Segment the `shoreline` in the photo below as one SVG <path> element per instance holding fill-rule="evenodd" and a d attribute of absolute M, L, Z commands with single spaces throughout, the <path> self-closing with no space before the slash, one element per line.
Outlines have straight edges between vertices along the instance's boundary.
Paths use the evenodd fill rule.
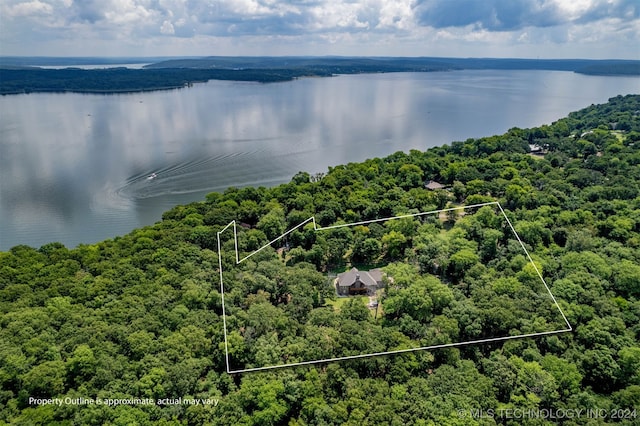
<path fill-rule="evenodd" d="M 140 68 L 115 67 L 111 68 L 87 69 L 70 67 L 53 69 L 49 68 L 26 67 L 0 61 L 0 95 L 11 95 L 37 93 L 69 93 L 118 94 L 180 89 L 199 82 L 207 82 L 211 80 L 266 83 L 285 82 L 311 77 L 327 77 L 340 75 L 410 72 L 419 73 L 465 70 L 519 70 L 542 71 L 567 71 L 585 75 L 612 77 L 640 77 L 640 61 L 623 60 L 527 60 L 505 59 L 444 58 L 286 58 L 214 57 L 197 59 L 177 59 L 153 63 Z"/>

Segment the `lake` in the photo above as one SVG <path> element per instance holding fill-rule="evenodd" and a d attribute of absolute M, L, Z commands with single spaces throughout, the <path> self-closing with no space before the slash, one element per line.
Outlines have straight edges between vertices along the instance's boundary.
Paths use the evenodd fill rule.
<path fill-rule="evenodd" d="M 66 94 L 31 94 L 0 97 L 0 251 L 21 243 L 36 247 L 57 240 L 70 247 L 114 237 L 159 220 L 162 213 L 175 205 L 204 199 L 205 194 L 232 186 L 269 186 L 288 181 L 297 171 L 325 172 L 327 167 L 413 149 L 423 150 L 457 140 L 500 134 L 513 127 L 531 127 L 552 122 L 593 103 L 603 103 L 613 96 L 639 92 L 640 79 L 632 77 L 602 77 L 550 71 L 485 71 L 468 70 L 452 72 L 369 74 L 304 79 L 272 84 L 214 81 L 179 90 L 114 95 Z"/>

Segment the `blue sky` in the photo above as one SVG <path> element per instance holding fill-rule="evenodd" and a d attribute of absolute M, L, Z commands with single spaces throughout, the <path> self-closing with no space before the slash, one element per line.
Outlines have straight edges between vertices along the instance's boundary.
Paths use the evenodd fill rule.
<path fill-rule="evenodd" d="M 220 55 L 346 55 L 369 56 L 421 56 L 626 59 L 640 59 L 640 0 L 292 0 L 286 1 L 258 0 L 0 0 L 0 55 L 79 56 L 197 56 Z"/>

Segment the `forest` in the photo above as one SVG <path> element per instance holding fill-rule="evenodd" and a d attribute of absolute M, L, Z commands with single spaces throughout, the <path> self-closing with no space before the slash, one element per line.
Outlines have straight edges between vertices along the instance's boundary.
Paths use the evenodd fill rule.
<path fill-rule="evenodd" d="M 574 112 L 556 122 L 531 129 L 511 128 L 506 134 L 454 142 L 422 152 L 415 150 L 329 168 L 324 174 L 297 173 L 290 182 L 274 187 L 230 188 L 198 202 L 171 208 L 157 223 L 105 241 L 72 248 L 53 242 L 37 248 L 20 245 L 0 254 L 0 424 L 31 425 L 407 425 L 634 425 L 640 423 L 640 95 L 626 95 Z M 387 274 L 377 310 L 368 308 L 366 296 L 337 297 L 333 282 L 335 276 L 355 266 L 362 270 L 379 267 Z M 539 336 L 231 374 L 235 370 L 534 333 Z M 237 250 L 242 262 L 237 263 L 234 234 L 224 230 L 233 220 L 237 225 Z M 558 301 L 556 307 L 543 281 Z"/>
<path fill-rule="evenodd" d="M 117 93 L 175 89 L 187 87 L 195 83 L 216 80 L 247 81 L 265 83 L 289 81 L 303 77 L 326 77 L 341 74 L 404 72 L 431 72 L 469 69 L 540 70 L 571 71 L 584 74 L 603 75 L 640 76 L 640 60 L 596 60 L 574 59 L 548 60 L 480 58 L 441 58 L 419 57 L 415 58 L 371 57 L 221 57 L 187 58 L 164 60 L 147 65 L 142 69 L 131 69 L 123 67 L 105 68 L 114 65 L 115 58 L 93 58 L 93 62 L 104 65 L 104 69 L 85 69 L 77 68 L 47 69 L 34 66 L 44 63 L 68 64 L 72 59 L 43 58 L 0 57 L 0 95 L 46 92 Z M 92 58 L 77 58 L 78 65 L 91 62 Z M 141 58 L 122 58 L 140 63 Z"/>
<path fill-rule="evenodd" d="M 217 80 L 249 81 L 262 83 L 288 81 L 295 78 L 307 76 L 329 76 L 318 71 L 311 73 L 304 70 L 278 69 L 261 70 L 201 69 L 180 69 L 176 68 L 158 69 L 132 69 L 121 67 L 98 69 L 83 69 L 77 68 L 49 69 L 33 68 L 0 68 L 0 94 L 4 95 L 39 92 L 117 93 L 176 89 L 190 86 L 195 83 Z"/>
<path fill-rule="evenodd" d="M 213 57 L 171 59 L 160 61 L 144 66 L 148 69 L 167 68 L 196 68 L 209 69 L 213 68 L 242 69 L 296 69 L 319 70 L 345 74 L 369 72 L 418 72 L 467 69 L 540 70 L 572 71 L 582 73 L 613 75 L 640 75 L 640 61 L 632 60 L 547 59 L 493 58 L 418 57 L 262 57 L 231 57 L 211 56 Z"/>

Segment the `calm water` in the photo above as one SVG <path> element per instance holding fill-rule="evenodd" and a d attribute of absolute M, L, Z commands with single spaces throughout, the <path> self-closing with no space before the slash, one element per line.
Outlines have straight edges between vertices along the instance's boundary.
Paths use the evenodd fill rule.
<path fill-rule="evenodd" d="M 205 194 L 231 186 L 272 185 L 287 181 L 298 171 L 321 172 L 331 166 L 412 149 L 420 150 L 457 140 L 503 133 L 511 127 L 531 127 L 554 121 L 570 112 L 619 94 L 639 93 L 639 78 L 597 77 L 564 72 L 530 71 L 462 71 L 443 73 L 408 73 L 362 75 L 303 79 L 287 83 L 267 84 L 215 81 L 180 90 L 125 95 L 35 94 L 0 97 L 0 251 L 21 243 L 37 247 L 53 240 L 72 246 L 104 240 L 159 220 L 162 212 L 177 204 L 203 199 Z"/>

